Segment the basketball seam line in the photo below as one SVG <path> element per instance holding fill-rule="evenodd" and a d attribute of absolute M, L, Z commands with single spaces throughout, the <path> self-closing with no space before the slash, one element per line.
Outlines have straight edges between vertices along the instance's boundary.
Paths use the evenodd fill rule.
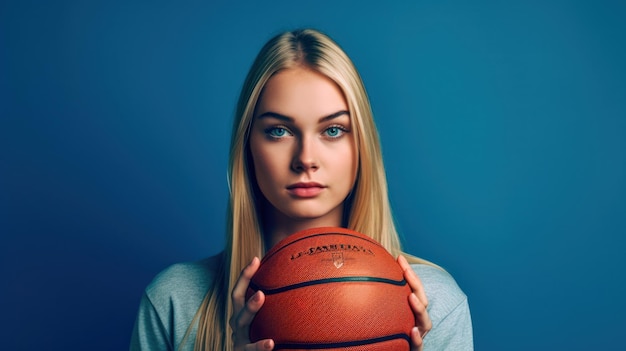
<path fill-rule="evenodd" d="M 326 278 L 293 284 L 278 288 L 270 289 L 264 289 L 252 282 L 250 282 L 249 287 L 255 291 L 261 290 L 266 295 L 270 295 L 304 287 L 315 285 L 342 282 L 368 282 L 381 283 L 399 286 L 407 285 L 405 279 L 399 280 L 394 280 L 385 278 L 373 277 L 338 277 L 336 278 Z"/>
<path fill-rule="evenodd" d="M 275 349 L 275 350 L 286 349 L 326 349 L 347 347 L 364 345 L 371 344 L 399 339 L 405 339 L 410 345 L 410 339 L 408 335 L 404 334 L 394 334 L 381 337 L 374 338 L 362 340 L 350 341 L 343 342 L 323 343 L 318 343 L 314 344 L 308 343 L 277 343 Z"/>

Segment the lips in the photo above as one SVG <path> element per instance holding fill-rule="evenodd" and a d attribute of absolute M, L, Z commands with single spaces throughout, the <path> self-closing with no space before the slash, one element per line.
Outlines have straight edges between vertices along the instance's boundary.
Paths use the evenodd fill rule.
<path fill-rule="evenodd" d="M 292 195 L 296 197 L 305 198 L 315 197 L 321 193 L 326 187 L 318 183 L 314 182 L 300 182 L 287 186 L 287 191 Z"/>

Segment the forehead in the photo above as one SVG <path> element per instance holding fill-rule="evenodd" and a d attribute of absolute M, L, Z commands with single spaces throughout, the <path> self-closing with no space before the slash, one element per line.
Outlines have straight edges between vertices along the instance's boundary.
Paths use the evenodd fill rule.
<path fill-rule="evenodd" d="M 343 110 L 348 110 L 348 105 L 342 90 L 334 81 L 322 74 L 307 68 L 298 67 L 283 70 L 272 76 L 265 85 L 260 96 L 255 113 L 255 117 L 266 112 L 273 112 L 291 117 L 295 119 L 304 118 L 319 118 Z"/>

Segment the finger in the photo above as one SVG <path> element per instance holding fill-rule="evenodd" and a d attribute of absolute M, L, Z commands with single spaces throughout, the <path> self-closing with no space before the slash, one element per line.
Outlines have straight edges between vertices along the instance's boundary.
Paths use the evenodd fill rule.
<path fill-rule="evenodd" d="M 432 329 L 432 322 L 427 311 L 426 307 L 417 297 L 414 293 L 409 296 L 409 303 L 413 312 L 415 316 L 415 322 L 417 327 L 419 327 L 420 335 L 421 338 L 424 338 L 428 332 Z"/>
<path fill-rule="evenodd" d="M 420 279 L 418 277 L 413 270 L 404 256 L 400 255 L 398 258 L 398 262 L 403 270 L 405 279 L 413 291 L 425 306 L 428 306 L 428 300 L 424 289 Z"/>
<path fill-rule="evenodd" d="M 249 344 L 244 347 L 244 351 L 260 351 L 273 350 L 274 346 L 274 343 L 272 339 L 264 339 L 252 344 Z"/>
<path fill-rule="evenodd" d="M 262 291 L 258 291 L 252 295 L 244 307 L 237 316 L 236 327 L 239 328 L 248 328 L 254 317 L 259 310 L 262 306 L 265 300 L 265 296 Z M 247 329 L 246 334 L 247 336 Z"/>
<path fill-rule="evenodd" d="M 403 270 L 404 271 L 411 268 L 410 265 L 406 259 L 403 255 L 399 255 L 397 258 L 397 261 Z"/>
<path fill-rule="evenodd" d="M 235 314 L 244 307 L 245 300 L 245 295 L 251 279 L 254 274 L 257 270 L 260 264 L 259 258 L 254 257 L 250 264 L 247 265 L 242 271 L 235 285 L 231 294 L 233 305 L 233 309 Z"/>
<path fill-rule="evenodd" d="M 229 321 L 229 324 L 232 330 L 232 338 L 236 346 L 237 345 L 245 345 L 250 343 L 249 334 L 249 327 L 256 314 L 262 306 L 266 297 L 261 291 L 257 291 L 248 301 L 242 309 L 237 314 L 233 315 Z"/>
<path fill-rule="evenodd" d="M 423 339 L 420 334 L 418 327 L 413 327 L 411 331 L 411 337 L 410 335 L 411 343 L 411 351 L 422 351 L 423 349 Z"/>

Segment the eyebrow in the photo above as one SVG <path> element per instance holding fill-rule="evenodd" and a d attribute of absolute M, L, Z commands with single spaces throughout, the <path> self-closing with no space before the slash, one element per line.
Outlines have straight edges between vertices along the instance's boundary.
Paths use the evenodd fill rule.
<path fill-rule="evenodd" d="M 294 118 L 274 112 L 269 111 L 257 116 L 258 119 L 269 118 L 274 118 L 288 122 L 294 122 Z M 350 116 L 349 111 L 345 110 L 341 110 L 334 113 L 319 119 L 319 123 L 325 122 L 339 117 L 345 115 Z"/>

